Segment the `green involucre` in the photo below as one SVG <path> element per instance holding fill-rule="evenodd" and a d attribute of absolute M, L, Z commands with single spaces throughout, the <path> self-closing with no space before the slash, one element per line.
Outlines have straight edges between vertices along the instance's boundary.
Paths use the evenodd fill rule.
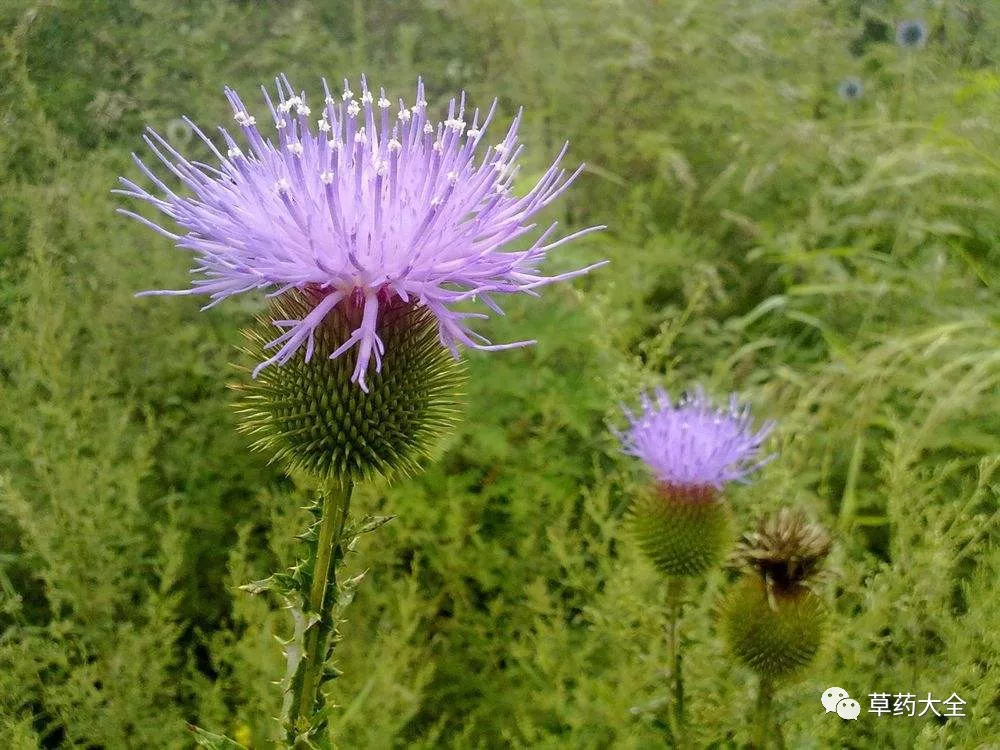
<path fill-rule="evenodd" d="M 640 496 L 632 503 L 630 524 L 633 535 L 641 550 L 666 575 L 691 577 L 700 575 L 719 563 L 733 542 L 733 529 L 729 511 L 725 504 L 715 499 L 696 502 L 674 499 L 657 491 L 651 491 Z"/>
<path fill-rule="evenodd" d="M 821 643 L 826 617 L 826 609 L 820 598 L 806 587 L 797 586 L 787 591 L 774 590 L 769 600 L 764 580 L 754 573 L 745 575 L 733 588 L 722 606 L 722 627 L 733 653 L 760 676 L 771 678 L 784 677 L 807 665 L 815 655 Z"/>
<path fill-rule="evenodd" d="M 356 356 L 354 349 L 332 360 L 328 356 L 349 337 L 357 322 L 351 319 L 353 311 L 339 304 L 316 330 L 315 350 L 308 364 L 302 352 L 283 365 L 267 367 L 254 379 L 232 387 L 242 394 L 236 405 L 241 431 L 255 438 L 252 449 L 270 453 L 289 470 L 301 470 L 321 479 L 335 477 L 357 480 L 371 475 L 413 474 L 421 457 L 426 457 L 437 440 L 454 424 L 458 413 L 458 390 L 464 380 L 464 369 L 439 342 L 436 319 L 423 308 L 400 303 L 381 316 L 377 331 L 385 346 L 381 371 L 367 373 L 368 394 L 351 380 Z M 312 307 L 302 293 L 292 292 L 275 299 L 267 316 L 259 318 L 252 327 L 244 331 L 248 344 L 243 351 L 257 362 L 271 355 L 263 346 L 277 335 L 272 320 L 303 318 Z"/>

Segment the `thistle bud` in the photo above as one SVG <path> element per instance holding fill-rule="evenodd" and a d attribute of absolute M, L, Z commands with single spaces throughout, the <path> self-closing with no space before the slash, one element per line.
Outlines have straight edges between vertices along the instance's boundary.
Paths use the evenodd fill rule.
<path fill-rule="evenodd" d="M 304 352 L 299 352 L 280 367 L 265 368 L 254 378 L 233 387 L 242 394 L 237 407 L 241 430 L 255 438 L 253 449 L 267 452 L 291 470 L 303 470 L 321 478 L 338 477 L 358 479 L 374 474 L 410 473 L 452 422 L 457 411 L 457 390 L 463 379 L 461 366 L 439 342 L 436 320 L 427 310 L 395 297 L 381 300 L 383 311 L 374 334 L 384 347 L 376 370 L 367 376 L 367 393 L 354 382 L 355 356 L 329 356 L 359 327 L 363 312 L 355 299 L 341 300 L 316 328 Z M 244 353 L 258 361 L 266 357 L 265 347 L 273 337 L 274 321 L 301 319 L 316 305 L 308 290 L 287 292 L 274 300 L 268 315 L 244 332 L 248 343 Z"/>
<path fill-rule="evenodd" d="M 755 532 L 745 535 L 737 548 L 736 558 L 747 570 L 729 594 L 722 607 L 722 625 L 733 654 L 763 678 L 784 677 L 807 665 L 815 655 L 821 644 L 826 617 L 825 605 L 812 589 L 830 549 L 830 539 L 820 527 L 808 523 L 803 515 L 785 508 L 775 515 L 762 519 Z"/>

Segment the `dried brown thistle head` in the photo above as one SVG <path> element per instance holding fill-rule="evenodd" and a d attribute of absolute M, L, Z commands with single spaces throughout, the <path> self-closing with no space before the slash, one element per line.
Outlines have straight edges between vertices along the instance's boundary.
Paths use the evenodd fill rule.
<path fill-rule="evenodd" d="M 765 517 L 760 520 L 755 531 L 743 535 L 734 554 L 738 563 L 756 570 L 762 577 L 767 587 L 769 598 L 777 594 L 792 594 L 800 587 L 808 587 L 818 574 L 831 549 L 831 539 L 824 529 L 818 525 L 810 523 L 802 512 L 785 507 L 777 513 Z"/>

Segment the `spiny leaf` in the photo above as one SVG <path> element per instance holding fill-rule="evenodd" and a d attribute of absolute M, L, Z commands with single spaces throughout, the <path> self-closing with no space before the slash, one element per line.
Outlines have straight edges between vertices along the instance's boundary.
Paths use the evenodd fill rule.
<path fill-rule="evenodd" d="M 390 515 L 388 516 L 369 516 L 365 518 L 360 526 L 352 532 L 356 535 L 359 535 L 372 532 L 389 522 L 393 520 L 396 516 Z"/>
<path fill-rule="evenodd" d="M 198 746 L 215 750 L 248 750 L 245 746 L 223 735 L 216 734 L 189 724 L 187 728 L 191 731 Z"/>
<path fill-rule="evenodd" d="M 251 582 L 240 586 L 239 589 L 254 595 L 258 595 L 268 591 L 278 591 L 283 593 L 287 593 L 289 589 L 297 588 L 294 578 L 290 575 L 279 573 L 275 573 L 267 578 Z"/>

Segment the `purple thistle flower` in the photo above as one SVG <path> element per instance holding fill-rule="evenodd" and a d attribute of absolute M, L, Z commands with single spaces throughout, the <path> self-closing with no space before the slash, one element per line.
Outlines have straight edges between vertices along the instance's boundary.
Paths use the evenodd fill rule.
<path fill-rule="evenodd" d="M 465 96 L 449 103 L 447 119 L 434 125 L 428 118 L 423 83 L 418 81 L 415 105 L 408 108 L 400 98 L 395 112 L 383 89 L 376 98 L 362 76 L 360 103 L 345 80 L 343 94 L 334 97 L 324 80 L 325 100 L 316 118 L 285 77 L 276 80 L 278 104 L 263 90 L 277 133 L 277 143 L 265 139 L 239 96 L 227 87 L 226 96 L 249 148 L 245 151 L 225 128 L 218 128 L 227 150 L 223 153 L 186 117 L 186 121 L 219 161 L 218 167 L 187 159 L 150 128 L 143 138 L 156 157 L 189 189 L 191 195 L 176 194 L 137 157 L 133 160 L 160 193 L 155 195 L 126 178 L 119 193 L 148 202 L 180 226 L 184 233 L 172 232 L 131 211 L 120 210 L 197 255 L 196 278 L 189 289 L 141 292 L 145 295 L 208 294 L 206 309 L 233 295 L 260 289 L 274 296 L 294 289 L 305 290 L 315 305 L 301 320 L 273 320 L 283 332 L 266 346 L 276 352 L 257 366 L 253 375 L 270 364 L 283 365 L 304 346 L 306 362 L 313 356 L 315 329 L 338 306 L 358 322 L 357 327 L 330 356 L 335 358 L 357 347 L 357 360 L 352 379 L 367 391 L 365 375 L 372 360 L 378 373 L 385 347 L 376 330 L 382 313 L 400 303 L 424 305 L 436 317 L 440 342 L 457 357 L 459 344 L 477 349 L 498 350 L 530 345 L 533 341 L 496 345 L 469 329 L 465 319 L 489 316 L 453 310 L 453 304 L 476 299 L 502 315 L 494 295 L 533 291 L 544 285 L 582 275 L 604 263 L 553 276 L 543 276 L 536 270 L 548 251 L 604 227 L 590 227 L 553 240 L 554 222 L 524 250 L 503 250 L 536 227 L 530 217 L 555 200 L 583 170 L 582 165 L 568 177 L 559 167 L 567 145 L 530 191 L 520 199 L 510 192 L 523 146 L 518 144 L 519 112 L 501 141 L 476 156 L 496 108 L 496 100 L 482 120 L 478 108 L 466 123 Z"/>
<path fill-rule="evenodd" d="M 680 399 L 675 406 L 664 389 L 656 389 L 654 402 L 645 394 L 641 395 L 642 411 L 638 417 L 625 407 L 630 426 L 624 431 L 614 430 L 626 453 L 638 457 L 648 465 L 659 482 L 673 490 L 672 494 L 697 500 L 711 497 L 729 481 L 743 482 L 753 472 L 769 461 L 773 456 L 755 460 L 761 445 L 775 425 L 769 421 L 754 433 L 748 407 L 741 407 L 735 394 L 731 396 L 728 410 L 716 409 L 699 386 L 693 396 Z"/>

